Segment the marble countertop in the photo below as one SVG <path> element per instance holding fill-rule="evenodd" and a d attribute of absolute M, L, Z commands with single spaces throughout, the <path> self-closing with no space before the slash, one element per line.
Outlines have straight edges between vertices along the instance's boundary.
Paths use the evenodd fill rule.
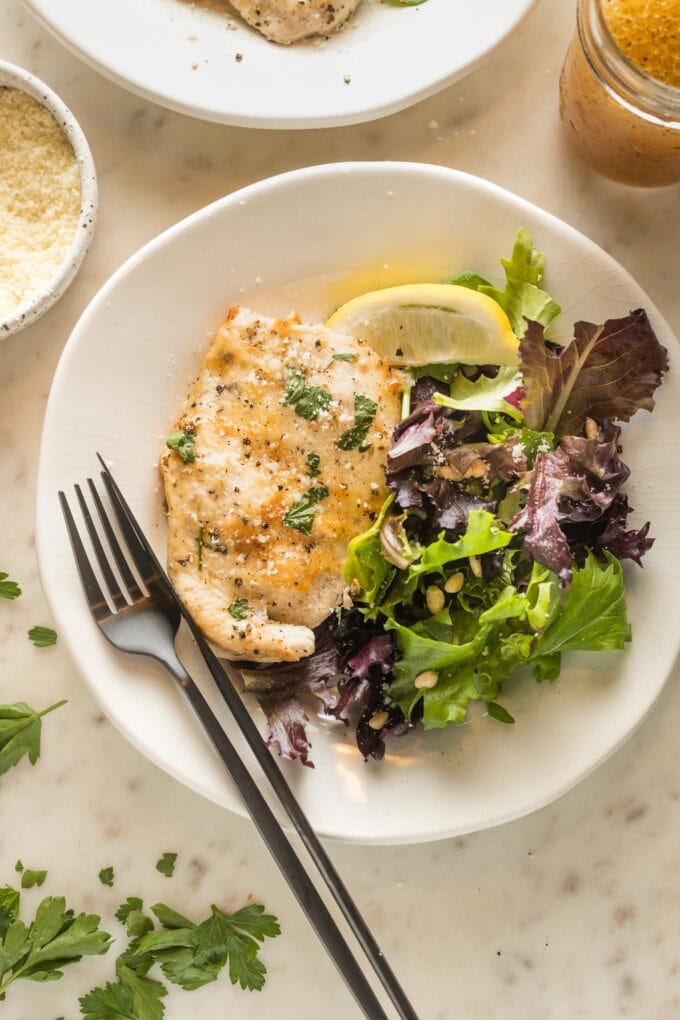
<path fill-rule="evenodd" d="M 140 894 L 150 903 L 163 898 L 198 919 L 213 902 L 234 906 L 255 897 L 280 917 L 285 934 L 264 950 L 270 979 L 261 995 L 234 990 L 226 979 L 191 994 L 173 987 L 166 1001 L 166 1020 L 213 1020 L 217 1017 L 341 1020 L 354 1014 L 350 1000 L 249 823 L 200 799 L 149 764 L 109 725 L 81 682 L 63 646 L 37 651 L 25 637 L 30 625 L 50 623 L 38 578 L 34 548 L 34 492 L 42 414 L 53 373 L 70 330 L 91 296 L 125 258 L 162 229 L 223 194 L 265 176 L 307 164 L 343 159 L 411 159 L 458 167 L 489 178 L 552 211 L 588 234 L 628 268 L 679 332 L 680 294 L 677 283 L 679 189 L 637 193 L 591 175 L 564 147 L 557 114 L 557 78 L 574 20 L 573 2 L 544 0 L 520 32 L 469 78 L 409 111 L 365 126 L 313 132 L 252 132 L 194 121 L 144 102 L 103 79 L 62 49 L 15 0 L 0 3 L 0 57 L 23 65 L 50 83 L 74 111 L 90 140 L 100 177 L 101 207 L 97 239 L 79 277 L 62 301 L 38 323 L 3 344 L 0 354 L 0 506 L 3 522 L 0 565 L 23 585 L 23 598 L 0 605 L 0 702 L 23 700 L 41 707 L 64 696 L 70 703 L 46 722 L 42 758 L 34 769 L 23 763 L 0 779 L 0 885 L 13 880 L 15 859 L 49 871 L 45 887 L 26 894 L 28 904 L 46 893 L 64 894 L 71 906 L 100 913 L 108 930 L 123 936 L 112 912 L 127 895 Z M 568 796 L 524 820 L 472 836 L 427 846 L 384 848 L 332 846 L 332 854 L 424 1020 L 606 1020 L 617 1017 L 665 1020 L 680 1015 L 680 870 L 680 777 L 676 762 L 680 688 L 672 679 L 651 716 L 620 752 Z M 0 1008 L 3 1020 L 77 1020 L 77 997 L 113 976 L 114 952 L 73 967 L 57 984 L 16 983 Z M 154 870 L 155 860 L 167 849 L 180 855 L 172 883 Z M 96 873 L 110 863 L 117 869 L 114 889 L 102 887 Z"/>

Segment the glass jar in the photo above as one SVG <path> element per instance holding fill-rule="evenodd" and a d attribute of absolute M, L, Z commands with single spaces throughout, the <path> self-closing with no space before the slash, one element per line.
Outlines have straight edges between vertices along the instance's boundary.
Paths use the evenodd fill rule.
<path fill-rule="evenodd" d="M 631 185 L 646 187 L 669 185 L 680 181 L 680 90 L 651 77 L 625 57 L 613 38 L 607 23 L 604 7 L 606 0 L 578 0 L 577 29 L 568 52 L 560 80 L 560 114 L 568 136 L 586 162 L 608 178 Z"/>

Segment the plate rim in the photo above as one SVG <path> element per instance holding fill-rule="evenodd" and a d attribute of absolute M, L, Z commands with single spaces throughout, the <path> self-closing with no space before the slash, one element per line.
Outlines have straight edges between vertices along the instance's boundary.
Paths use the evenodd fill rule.
<path fill-rule="evenodd" d="M 55 38 L 71 53 L 88 66 L 116 85 L 145 100 L 177 113 L 197 119 L 237 127 L 267 130 L 287 130 L 344 127 L 370 122 L 398 113 L 431 97 L 470 74 L 489 58 L 515 33 L 521 29 L 541 0 L 517 0 L 525 6 L 520 14 L 490 46 L 472 55 L 469 60 L 455 70 L 440 76 L 433 82 L 413 92 L 403 92 L 392 101 L 363 106 L 360 110 L 340 112 L 322 117 L 306 115 L 301 113 L 279 117 L 263 114 L 242 115 L 235 111 L 220 112 L 184 102 L 159 90 L 145 86 L 143 82 L 129 77 L 99 59 L 72 41 L 37 4 L 40 0 L 21 0 L 39 24 Z"/>
<path fill-rule="evenodd" d="M 526 208 L 543 218 L 548 229 L 559 230 L 604 255 L 625 281 L 644 294 L 646 309 L 677 343 L 675 334 L 644 289 L 612 255 L 582 232 L 551 212 L 485 178 L 456 169 L 433 164 L 407 161 L 345 161 L 296 169 L 255 182 L 220 198 L 178 221 L 148 241 L 113 272 L 91 299 L 77 320 L 62 351 L 51 385 L 42 425 L 36 489 L 36 551 L 40 578 L 49 608 L 58 623 L 60 618 L 58 585 L 52 583 L 43 541 L 44 478 L 50 420 L 61 378 L 67 372 L 79 342 L 79 335 L 121 279 L 134 270 L 137 264 L 192 224 L 211 217 L 216 210 L 238 204 L 271 188 L 283 185 L 289 179 L 351 173 L 353 169 L 379 174 L 387 169 L 403 173 L 424 171 L 435 176 L 460 180 L 509 201 L 516 208 Z M 379 836 L 323 828 L 318 830 L 324 838 L 351 845 L 411 845 L 438 841 L 480 831 L 523 818 L 551 804 L 581 783 L 621 748 L 650 715 L 680 659 L 680 642 L 675 657 L 649 704 L 608 748 L 554 789 L 537 797 L 526 796 L 521 806 L 480 819 L 473 830 L 469 826 L 435 825 L 414 835 L 390 834 Z M 74 636 L 65 627 L 62 638 L 89 691 L 108 719 L 130 744 L 154 765 L 191 790 L 227 810 L 248 819 L 248 813 L 241 805 L 227 806 L 217 800 L 196 782 L 157 760 L 152 748 L 130 733 L 122 721 L 111 716 L 107 707 L 88 678 L 85 664 L 80 661 Z M 284 822 L 284 829 L 291 831 L 290 825 Z"/>

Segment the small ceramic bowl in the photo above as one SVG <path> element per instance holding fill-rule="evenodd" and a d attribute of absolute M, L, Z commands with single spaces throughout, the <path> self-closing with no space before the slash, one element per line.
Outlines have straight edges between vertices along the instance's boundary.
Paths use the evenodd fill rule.
<path fill-rule="evenodd" d="M 72 243 L 59 269 L 48 284 L 39 289 L 13 311 L 9 317 L 0 320 L 0 339 L 17 332 L 36 320 L 55 304 L 65 292 L 76 275 L 90 246 L 95 229 L 98 201 L 97 179 L 93 158 L 84 133 L 71 112 L 63 102 L 47 85 L 24 69 L 0 59 L 0 85 L 21 90 L 39 102 L 51 112 L 72 146 L 80 170 L 81 188 L 81 206 L 79 219 Z"/>

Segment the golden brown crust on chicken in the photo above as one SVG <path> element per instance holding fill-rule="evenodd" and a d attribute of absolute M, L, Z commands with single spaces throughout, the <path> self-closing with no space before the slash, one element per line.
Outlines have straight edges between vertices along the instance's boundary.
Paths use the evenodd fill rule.
<path fill-rule="evenodd" d="M 186 464 L 175 450 L 166 449 L 161 458 L 169 518 L 168 565 L 172 581 L 204 633 L 232 658 L 294 661 L 314 651 L 314 629 L 341 603 L 343 564 L 349 539 L 370 527 L 386 496 L 384 469 L 392 426 L 398 421 L 400 379 L 368 345 L 320 326 L 303 325 L 298 318 L 268 319 L 235 307 L 216 335 L 176 425 L 193 437 L 195 461 Z M 344 450 L 337 443 L 354 426 L 357 393 L 379 405 L 364 441 Z M 293 381 L 313 392 L 310 406 L 294 401 Z M 311 497 L 309 509 L 299 518 L 290 508 Z M 334 360 L 334 354 L 350 355 L 350 359 Z M 235 617 L 229 608 L 239 599 Z"/>

